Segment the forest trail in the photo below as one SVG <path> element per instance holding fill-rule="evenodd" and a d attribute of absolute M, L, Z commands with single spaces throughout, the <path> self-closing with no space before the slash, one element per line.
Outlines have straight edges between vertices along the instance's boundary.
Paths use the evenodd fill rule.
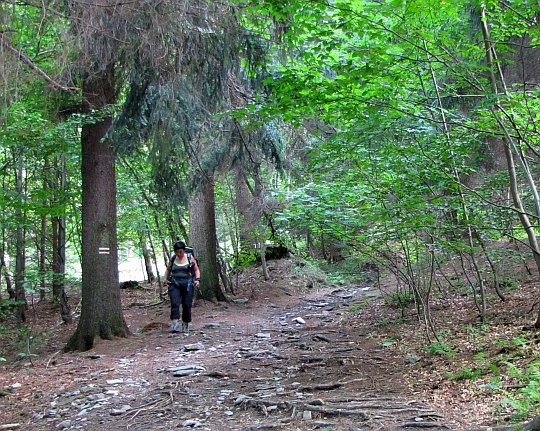
<path fill-rule="evenodd" d="M 99 342 L 92 351 L 78 354 L 51 353 L 33 360 L 33 365 L 23 368 L 3 367 L 0 388 L 12 387 L 12 392 L 0 398 L 1 414 L 0 425 L 20 424 L 7 429 L 42 430 L 161 430 L 197 428 L 207 430 L 392 430 L 413 428 L 460 429 L 457 423 L 445 418 L 423 401 L 409 394 L 402 379 L 406 365 L 403 359 L 388 354 L 371 335 L 373 322 L 349 311 L 356 304 L 365 304 L 365 297 L 370 291 L 359 286 L 306 289 L 301 280 L 285 278 L 278 267 L 273 269 L 273 281 L 264 282 L 254 276 L 232 303 L 225 304 L 199 303 L 193 310 L 194 319 L 189 336 L 168 332 L 168 303 L 150 307 L 134 305 L 144 300 L 150 302 L 154 292 L 123 289 L 124 312 L 133 336 L 127 339 Z M 57 331 L 58 349 L 66 336 L 66 328 Z"/>

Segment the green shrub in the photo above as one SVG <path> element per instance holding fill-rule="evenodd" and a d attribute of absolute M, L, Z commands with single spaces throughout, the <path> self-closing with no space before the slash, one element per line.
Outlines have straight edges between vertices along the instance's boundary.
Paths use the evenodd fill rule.
<path fill-rule="evenodd" d="M 384 298 L 389 304 L 402 307 L 410 305 L 414 303 L 414 294 L 409 291 L 405 291 L 401 292 L 395 292 L 388 296 Z"/>
<path fill-rule="evenodd" d="M 0 299 L 0 319 L 1 319 L 10 314 L 12 314 L 18 305 L 22 305 L 26 302 L 22 301 L 18 301 L 7 299 Z"/>
<path fill-rule="evenodd" d="M 365 303 L 356 303 L 349 305 L 346 309 L 346 311 L 350 313 L 357 313 L 363 309 L 364 309 L 365 305 Z"/>
<path fill-rule="evenodd" d="M 455 381 L 466 380 L 474 380 L 479 377 L 486 374 L 489 371 L 482 369 L 476 369 L 466 368 L 457 372 L 448 372 L 446 376 Z"/>
<path fill-rule="evenodd" d="M 447 343 L 446 343 L 442 341 L 438 341 L 433 343 L 428 346 L 428 351 L 430 355 L 444 356 L 449 357 L 455 357 L 456 353 L 453 347 Z"/>
<path fill-rule="evenodd" d="M 239 269 L 246 268 L 256 263 L 260 255 L 260 253 L 256 250 L 250 250 L 248 251 L 242 251 L 238 256 L 236 262 L 236 268 Z"/>
<path fill-rule="evenodd" d="M 530 364 L 523 370 L 510 363 L 505 363 L 508 367 L 508 371 L 510 375 L 517 379 L 520 384 L 518 388 L 514 391 L 506 390 L 501 390 L 505 396 L 501 401 L 500 405 L 507 408 L 509 407 L 514 411 L 511 417 L 511 421 L 520 421 L 537 412 L 540 407 L 540 361 L 536 360 Z"/>

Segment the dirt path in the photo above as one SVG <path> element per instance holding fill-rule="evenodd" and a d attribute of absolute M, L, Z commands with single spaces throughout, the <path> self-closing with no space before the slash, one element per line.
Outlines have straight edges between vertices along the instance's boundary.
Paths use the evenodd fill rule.
<path fill-rule="evenodd" d="M 168 313 L 167 305 L 145 308 L 128 306 L 133 299 L 126 295 L 126 319 L 135 335 L 125 340 L 99 343 L 92 351 L 81 354 L 54 354 L 33 361 L 33 366 L 23 370 L 3 367 L 0 387 L 12 388 L 10 394 L 0 398 L 0 425 L 20 424 L 7 429 L 43 430 L 167 430 L 179 428 L 196 428 L 208 430 L 386 430 L 414 428 L 461 429 L 457 424 L 445 419 L 423 402 L 406 393 L 401 378 L 405 365 L 402 358 L 390 358 L 369 335 L 369 328 L 356 320 L 354 325 L 346 308 L 362 301 L 363 289 L 329 288 L 295 292 L 292 286 L 261 285 L 231 304 L 201 304 L 194 309 L 194 322 L 189 336 L 170 334 L 166 325 Z"/>

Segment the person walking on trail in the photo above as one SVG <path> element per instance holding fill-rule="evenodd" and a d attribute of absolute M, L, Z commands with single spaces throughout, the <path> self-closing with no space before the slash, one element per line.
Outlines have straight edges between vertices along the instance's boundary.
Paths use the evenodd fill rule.
<path fill-rule="evenodd" d="M 168 287 L 168 292 L 171 304 L 171 311 L 170 315 L 171 323 L 171 332 L 176 333 L 180 332 L 180 325 L 179 321 L 181 316 L 182 323 L 181 330 L 186 336 L 188 333 L 188 328 L 191 321 L 191 312 L 193 299 L 194 289 L 198 287 L 200 283 L 200 270 L 197 262 L 192 254 L 186 252 L 186 244 L 182 241 L 178 241 L 173 246 L 175 255 L 171 258 L 165 274 L 165 282 Z M 182 308 L 182 313 L 180 316 L 180 305 Z"/>

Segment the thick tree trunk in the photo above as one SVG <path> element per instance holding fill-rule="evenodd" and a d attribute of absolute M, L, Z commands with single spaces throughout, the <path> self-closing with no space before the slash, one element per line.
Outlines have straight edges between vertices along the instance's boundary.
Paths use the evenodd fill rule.
<path fill-rule="evenodd" d="M 84 125 L 82 132 L 82 264 L 82 302 L 81 315 L 77 329 L 65 349 L 85 351 L 93 347 L 95 337 L 99 336 L 103 339 L 111 339 L 115 337 L 126 337 L 129 332 L 122 313 L 118 269 L 118 251 L 116 225 L 116 201 L 115 156 L 108 141 L 103 139 L 111 123 L 111 117 Z M 83 96 L 89 108 L 101 108 L 114 102 L 114 81 L 112 69 L 98 79 L 85 81 L 83 88 Z"/>
<path fill-rule="evenodd" d="M 219 267 L 217 261 L 217 242 L 215 212 L 214 187 L 213 178 L 207 175 L 204 185 L 198 190 L 194 192 L 194 196 L 191 197 L 189 206 L 190 220 L 190 231 L 189 244 L 194 247 L 196 257 L 201 270 L 201 278 L 200 293 L 202 297 L 207 300 L 227 300 L 219 285 Z"/>

